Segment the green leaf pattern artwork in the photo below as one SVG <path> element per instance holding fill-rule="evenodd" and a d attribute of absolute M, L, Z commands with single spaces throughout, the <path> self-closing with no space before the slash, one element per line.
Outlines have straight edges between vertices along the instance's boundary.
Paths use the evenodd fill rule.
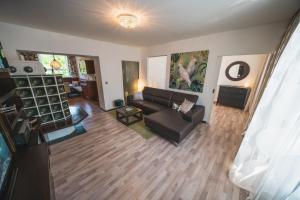
<path fill-rule="evenodd" d="M 180 53 L 176 53 L 171 55 L 170 71 L 170 76 L 169 87 L 171 88 L 190 91 L 202 93 L 204 84 L 207 65 L 209 50 L 203 50 L 205 51 L 200 51 Z"/>

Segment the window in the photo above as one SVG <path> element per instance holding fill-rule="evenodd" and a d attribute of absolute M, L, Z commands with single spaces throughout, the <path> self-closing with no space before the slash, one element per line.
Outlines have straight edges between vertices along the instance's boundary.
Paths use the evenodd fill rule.
<path fill-rule="evenodd" d="M 86 75 L 87 73 L 85 60 L 80 60 L 79 63 L 79 69 L 80 75 Z"/>
<path fill-rule="evenodd" d="M 64 78 L 65 77 L 69 77 L 70 75 L 70 73 L 68 63 L 68 57 L 64 55 L 60 55 L 44 54 L 38 54 L 39 63 L 40 61 L 46 69 L 47 69 L 46 74 L 52 74 L 52 69 L 50 65 L 50 64 L 53 60 L 54 57 L 61 65 L 61 68 L 57 70 L 54 70 L 54 73 L 57 74 L 62 74 Z"/>

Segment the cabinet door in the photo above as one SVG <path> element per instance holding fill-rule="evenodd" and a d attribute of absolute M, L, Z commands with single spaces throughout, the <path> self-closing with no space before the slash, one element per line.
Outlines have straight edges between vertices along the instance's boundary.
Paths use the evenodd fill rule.
<path fill-rule="evenodd" d="M 85 60 L 85 62 L 87 74 L 95 74 L 95 72 L 94 61 L 92 60 Z"/>
<path fill-rule="evenodd" d="M 80 86 L 81 84 L 82 91 L 82 95 L 84 98 L 88 98 L 87 84 L 86 81 L 81 81 Z"/>

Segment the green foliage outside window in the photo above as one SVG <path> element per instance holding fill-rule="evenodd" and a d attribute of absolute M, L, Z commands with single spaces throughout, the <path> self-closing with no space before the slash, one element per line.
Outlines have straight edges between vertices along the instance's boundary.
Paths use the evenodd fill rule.
<path fill-rule="evenodd" d="M 86 65 L 84 60 L 80 60 L 79 63 L 79 67 L 80 75 L 86 75 L 87 74 Z"/>
<path fill-rule="evenodd" d="M 65 77 L 69 77 L 70 75 L 70 73 L 68 65 L 68 57 L 64 55 L 54 55 L 54 58 L 61 64 L 61 68 L 57 70 L 54 70 L 54 73 L 57 74 L 62 74 L 64 78 Z M 50 65 L 50 64 L 53 60 L 53 55 L 51 54 L 38 54 L 39 62 L 41 62 L 46 69 L 47 69 L 46 74 L 52 74 L 52 69 Z"/>

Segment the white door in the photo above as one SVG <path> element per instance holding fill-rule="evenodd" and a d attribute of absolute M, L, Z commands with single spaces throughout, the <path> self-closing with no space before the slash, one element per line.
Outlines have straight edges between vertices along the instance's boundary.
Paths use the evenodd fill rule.
<path fill-rule="evenodd" d="M 167 56 L 159 56 L 157 57 L 148 57 L 147 64 L 147 82 L 149 87 L 159 88 L 162 89 L 166 89 L 166 82 L 167 76 L 166 78 L 167 72 Z"/>

